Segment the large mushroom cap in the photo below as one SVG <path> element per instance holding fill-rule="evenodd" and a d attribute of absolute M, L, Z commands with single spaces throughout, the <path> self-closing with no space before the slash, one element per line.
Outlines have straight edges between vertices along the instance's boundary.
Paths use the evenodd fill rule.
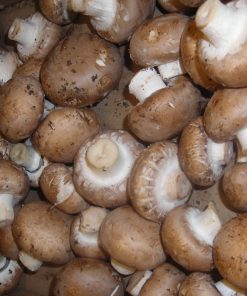
<path fill-rule="evenodd" d="M 114 259 L 125 266 L 132 267 L 138 270 L 145 270 L 155 268 L 164 261 L 165 261 L 166 257 L 161 244 L 160 235 L 160 228 L 159 224 L 145 219 L 140 216 L 129 206 L 124 206 L 116 209 L 107 215 L 102 224 L 100 230 L 100 244 L 105 251 Z"/>
<path fill-rule="evenodd" d="M 80 107 L 92 104 L 106 96 L 112 90 L 117 86 L 122 73 L 123 63 L 119 50 L 116 46 L 102 39 L 96 35 L 81 33 L 75 32 L 63 39 L 59 43 L 43 64 L 41 71 L 41 81 L 45 93 L 53 103 L 63 106 L 73 106 Z"/>
<path fill-rule="evenodd" d="M 65 108 L 59 108 L 61 109 L 56 109 L 50 112 L 47 116 L 41 123 L 32 136 L 32 143 L 34 147 L 41 155 L 54 162 L 59 162 L 70 163 L 72 162 L 77 151 L 83 142 L 88 138 L 95 135 L 99 132 L 99 124 L 95 113 L 91 110 L 87 109 Z"/>

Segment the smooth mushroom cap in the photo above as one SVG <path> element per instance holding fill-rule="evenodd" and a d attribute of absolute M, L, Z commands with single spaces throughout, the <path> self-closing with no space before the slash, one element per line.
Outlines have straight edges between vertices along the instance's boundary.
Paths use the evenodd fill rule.
<path fill-rule="evenodd" d="M 59 108 L 61 109 L 56 109 L 50 112 L 47 116 L 41 123 L 32 136 L 32 143 L 34 148 L 44 157 L 53 162 L 72 163 L 75 155 L 82 143 L 88 138 L 95 135 L 99 132 L 100 127 L 94 111 L 88 109 L 66 108 Z"/>
<path fill-rule="evenodd" d="M 51 208 L 51 205 L 46 202 L 38 201 L 36 202 L 30 202 L 23 207 L 16 213 L 12 228 L 14 238 L 20 250 L 25 253 L 35 258 L 35 259 L 49 263 L 58 264 L 63 264 L 69 261 L 73 256 L 70 246 L 69 238 L 72 219 L 71 217 L 54 208 Z"/>
<path fill-rule="evenodd" d="M 188 177 L 192 183 L 203 187 L 212 186 L 216 181 L 220 179 L 224 172 L 225 166 L 230 163 L 233 158 L 233 143 L 229 141 L 221 144 L 213 142 L 212 140 L 208 138 L 203 126 L 202 117 L 198 117 L 193 120 L 183 129 L 179 142 L 179 147 L 178 154 L 181 167 L 184 172 Z"/>
<path fill-rule="evenodd" d="M 199 115 L 200 109 L 200 103 L 201 97 L 200 93 L 187 78 L 181 76 L 171 80 L 169 87 L 158 90 L 151 95 L 141 104 L 136 105 L 127 117 L 126 125 L 137 137 L 146 142 L 154 142 L 168 139 L 173 137 L 179 133 L 191 120 Z M 190 108 L 187 108 L 189 104 Z"/>
<path fill-rule="evenodd" d="M 180 39 L 185 26 L 186 26 L 188 20 L 187 16 L 180 14 L 165 14 L 167 15 L 158 16 L 150 20 L 139 26 L 132 36 L 130 41 L 129 50 L 131 59 L 138 65 L 142 67 L 155 66 L 161 65 L 178 59 L 179 57 L 179 49 Z"/>
<path fill-rule="evenodd" d="M 241 214 L 238 216 L 233 218 L 224 224 L 222 228 L 219 232 L 215 238 L 213 248 L 213 257 L 215 266 L 223 278 L 233 285 L 242 289 L 247 290 L 247 284 L 246 280 L 247 274 L 247 264 L 246 266 L 247 258 L 246 249 L 247 239 L 247 235 L 246 231 L 247 225 L 247 214 Z"/>
<path fill-rule="evenodd" d="M 87 208 L 87 204 L 83 197 L 78 194 L 75 189 L 72 179 L 72 171 L 67 167 L 63 164 L 51 164 L 44 168 L 39 180 L 40 187 L 45 197 L 49 202 L 62 211 L 68 214 L 76 214 Z"/>
<path fill-rule="evenodd" d="M 159 224 L 145 219 L 140 216 L 129 206 L 122 207 L 119 207 L 108 214 L 101 226 L 99 236 L 100 240 L 100 244 L 106 253 L 110 255 L 109 256 L 125 266 L 132 267 L 138 270 L 145 270 L 154 268 L 166 260 L 166 256 L 161 245 L 160 234 L 160 228 Z"/>
<path fill-rule="evenodd" d="M 111 130 L 103 132 L 83 143 L 76 155 L 74 161 L 74 171 L 73 180 L 77 191 L 89 202 L 95 205 L 108 208 L 114 208 L 128 203 L 127 192 L 127 178 L 128 178 L 133 165 L 136 159 L 144 147 L 133 137 L 128 132 L 121 130 Z M 88 152 L 93 150 L 93 159 L 90 159 L 90 155 Z M 110 167 L 104 167 L 110 159 Z"/>
<path fill-rule="evenodd" d="M 0 132 L 8 141 L 13 142 L 18 142 L 29 137 L 37 127 L 41 119 L 44 109 L 44 94 L 40 84 L 37 80 L 31 77 L 22 77 L 16 76 L 5 84 L 0 91 Z"/>
<path fill-rule="evenodd" d="M 72 295 L 95 296 L 124 296 L 124 289 L 121 277 L 114 270 L 109 264 L 103 261 L 99 260 L 84 258 L 76 258 L 71 261 L 62 268 L 57 274 L 54 279 L 52 290 L 54 296 L 67 296 Z"/>
<path fill-rule="evenodd" d="M 19 251 L 16 243 L 13 237 L 11 225 L 8 225 L 8 226 L 0 228 L 0 254 L 3 256 L 8 258 L 12 260 L 18 260 L 18 255 Z"/>
<path fill-rule="evenodd" d="M 111 91 L 116 88 L 122 75 L 123 61 L 118 48 L 114 45 L 102 39 L 96 35 L 75 31 L 63 39 L 58 44 L 42 65 L 41 74 L 41 81 L 45 93 L 53 103 L 62 106 L 69 106 L 80 107 L 89 105 L 103 99 Z"/>
<path fill-rule="evenodd" d="M 17 68 L 13 75 L 16 76 L 16 75 L 21 76 L 30 76 L 36 78 L 38 81 L 40 78 L 40 72 L 43 61 L 41 59 L 37 59 L 31 58 L 30 59 L 21 65 Z"/>
<path fill-rule="evenodd" d="M 177 146 L 175 143 L 167 142 L 156 142 L 144 150 L 137 159 L 134 165 L 128 180 L 128 190 L 130 202 L 136 211 L 143 217 L 151 220 L 155 222 L 162 222 L 166 214 L 171 210 L 177 206 L 185 203 L 191 195 L 192 187 L 190 182 L 182 171 L 179 165 L 177 153 Z"/>
<path fill-rule="evenodd" d="M 210 296 L 221 296 L 221 294 L 214 285 L 214 283 L 210 275 L 205 273 L 195 272 L 196 273 L 191 273 L 182 283 L 179 290 L 178 296 Z"/>

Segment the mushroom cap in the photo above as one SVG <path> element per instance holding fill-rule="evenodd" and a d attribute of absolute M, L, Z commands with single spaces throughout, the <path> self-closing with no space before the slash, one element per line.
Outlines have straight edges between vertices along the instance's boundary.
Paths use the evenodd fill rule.
<path fill-rule="evenodd" d="M 98 206 L 109 208 L 114 208 L 128 203 L 127 192 L 127 178 L 128 178 L 133 165 L 140 152 L 142 151 L 143 147 L 138 141 L 127 132 L 122 130 L 109 130 L 101 133 L 83 143 L 76 155 L 74 161 L 74 171 L 73 180 L 77 191 L 89 202 Z M 115 163 L 109 169 L 105 170 L 94 168 L 88 164 L 86 156 L 88 149 L 100 139 L 108 139 L 114 142 L 118 148 L 119 154 L 118 158 Z"/>
<path fill-rule="evenodd" d="M 44 60 L 31 58 L 30 59 L 21 65 L 17 68 L 13 75 L 24 76 L 30 76 L 36 78 L 38 81 L 40 78 L 40 72 L 43 61 Z"/>
<path fill-rule="evenodd" d="M 46 202 L 37 201 L 28 203 L 17 212 L 12 227 L 13 235 L 17 244 L 19 249 L 37 259 L 48 263 L 59 264 L 63 264 L 69 261 L 73 256 L 70 246 L 69 238 L 71 222 L 72 222 L 71 217 L 54 208 L 51 208 L 50 204 Z"/>
<path fill-rule="evenodd" d="M 234 211 L 239 212 L 246 212 L 247 210 L 247 186 L 246 182 L 247 172 L 247 163 L 238 163 L 228 169 L 225 173 L 222 180 L 222 185 L 223 193 L 221 197 L 224 203 Z"/>
<path fill-rule="evenodd" d="M 215 266 L 223 278 L 233 285 L 242 289 L 247 290 L 247 284 L 246 280 L 247 274 L 247 255 L 246 251 L 247 239 L 247 214 L 241 214 L 238 216 L 233 218 L 224 224 L 222 228 L 216 236 L 214 241 L 213 250 L 213 257 Z"/>
<path fill-rule="evenodd" d="M 5 268 L 2 270 L 0 270 L 0 295 L 5 295 L 17 287 L 18 284 L 22 275 L 22 270 L 17 261 L 11 260 L 7 260 Z"/>
<path fill-rule="evenodd" d="M 86 208 L 87 204 L 81 196 L 76 192 L 72 179 L 72 171 L 67 167 L 63 164 L 54 164 L 49 165 L 45 167 L 40 177 L 39 182 L 40 187 L 45 197 L 49 202 L 62 211 L 68 214 L 75 214 L 80 212 Z"/>
<path fill-rule="evenodd" d="M 0 254 L 3 256 L 8 258 L 12 260 L 18 260 L 18 258 L 19 250 L 13 237 L 11 225 L 7 225 L 9 226 L 1 227 L 0 228 Z"/>
<path fill-rule="evenodd" d="M 31 77 L 21 77 L 17 76 L 5 83 L 0 90 L 0 132 L 8 141 L 13 142 L 18 142 L 29 137 L 37 127 L 41 119 L 44 109 L 44 94 L 40 84 L 37 80 Z"/>
<path fill-rule="evenodd" d="M 69 106 L 80 107 L 92 104 L 102 99 L 112 90 L 117 86 L 122 75 L 123 61 L 118 48 L 114 45 L 102 39 L 96 35 L 74 31 L 72 34 L 61 40 L 53 51 L 52 51 L 43 64 L 41 70 L 41 81 L 45 93 L 53 103 L 63 106 Z"/>
<path fill-rule="evenodd" d="M 214 296 L 221 296 L 221 294 L 214 285 L 214 283 L 212 279 L 209 274 L 197 272 L 193 273 L 191 273 L 182 283 L 179 290 L 178 296 L 199 296 L 197 295 L 204 296 L 209 296 L 207 295 Z"/>
<path fill-rule="evenodd" d="M 154 142 L 168 139 L 177 135 L 191 120 L 199 115 L 200 107 L 200 101 L 201 97 L 200 93 L 192 84 L 188 79 L 182 76 L 180 76 L 172 80 L 171 84 L 169 87 L 158 90 L 151 95 L 142 103 L 135 106 L 128 115 L 126 123 L 128 128 L 140 139 L 146 142 Z M 187 108 L 189 104 L 190 108 Z"/>
<path fill-rule="evenodd" d="M 184 15 L 175 13 L 155 17 L 141 25 L 134 33 L 130 41 L 129 50 L 131 59 L 138 65 L 142 67 L 156 66 L 179 59 L 179 49 L 180 39 L 183 31 L 188 21 L 188 17 Z"/>
<path fill-rule="evenodd" d="M 178 162 L 177 149 L 178 151 L 176 143 L 166 142 L 156 142 L 144 150 L 137 159 L 132 169 L 128 182 L 128 188 L 129 198 L 134 209 L 144 218 L 157 222 L 161 222 L 169 211 L 175 207 L 186 202 L 190 196 L 192 189 L 190 182 L 181 170 Z"/>
<path fill-rule="evenodd" d="M 208 103 L 205 110 L 203 117 L 203 121 L 205 130 L 209 137 L 216 142 L 224 142 L 233 139 L 235 133 L 247 125 L 247 103 L 246 98 L 247 92 L 247 88 L 243 88 L 241 89 L 225 89 L 217 90 L 212 97 Z"/>
<path fill-rule="evenodd" d="M 123 207 L 119 207 L 108 214 L 101 226 L 99 236 L 100 244 L 107 254 L 108 254 L 114 259 L 125 266 L 132 267 L 138 270 L 142 270 L 153 269 L 165 261 L 166 257 L 161 244 L 160 235 L 160 226 L 159 224 L 145 219 L 140 216 L 129 206 L 125 206 Z"/>
<path fill-rule="evenodd" d="M 210 91 L 214 91 L 219 85 L 211 79 L 207 74 L 204 67 L 199 58 L 198 51 L 198 41 L 202 34 L 197 28 L 194 20 L 189 21 L 182 34 L 180 42 L 180 46 L 181 58 L 183 66 L 186 71 L 190 76 L 195 84 L 197 84 Z"/>
<path fill-rule="evenodd" d="M 175 262 L 182 266 L 189 271 L 203 271 L 207 272 L 213 269 L 212 248 L 211 246 L 202 241 L 197 239 L 191 230 L 187 220 L 187 214 L 192 206 L 187 205 L 183 205 L 177 207 L 169 212 L 163 222 L 161 229 L 161 237 L 164 248 L 166 253 L 170 255 Z"/>
<path fill-rule="evenodd" d="M 168 12 L 172 12 L 189 13 L 191 9 L 191 8 L 185 6 L 178 0 L 158 0 L 157 2 L 159 3 L 162 8 L 163 8 Z"/>
<path fill-rule="evenodd" d="M 60 108 L 51 111 L 41 123 L 32 136 L 32 143 L 34 148 L 44 157 L 53 162 L 72 163 L 75 155 L 82 143 L 88 138 L 95 135 L 99 132 L 100 127 L 94 111 L 87 109 L 67 108 Z"/>
<path fill-rule="evenodd" d="M 103 261 L 99 260 L 84 258 L 76 258 L 71 261 L 62 268 L 57 274 L 54 279 L 53 288 L 53 296 L 67 296 L 72 295 L 77 296 L 81 295 L 86 296 L 124 296 L 124 289 L 121 277 L 114 270 L 109 264 Z"/>

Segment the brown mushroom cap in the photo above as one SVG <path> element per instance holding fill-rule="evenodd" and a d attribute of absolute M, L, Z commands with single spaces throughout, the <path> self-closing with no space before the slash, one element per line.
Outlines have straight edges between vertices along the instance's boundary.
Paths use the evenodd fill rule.
<path fill-rule="evenodd" d="M 9 158 L 10 152 L 12 145 L 0 135 L 0 159 L 3 159 L 8 160 Z"/>
<path fill-rule="evenodd" d="M 192 187 L 189 181 L 185 175 L 181 170 L 179 165 L 177 153 L 177 145 L 170 142 L 156 142 L 144 150 L 137 159 L 134 165 L 128 180 L 128 192 L 131 203 L 135 210 L 143 217 L 151 220 L 155 222 L 162 222 L 166 214 L 172 209 L 177 206 L 185 203 L 189 198 L 192 191 Z"/>
<path fill-rule="evenodd" d="M 15 77 L 9 81 L 1 88 L 0 93 L 0 132 L 8 141 L 13 142 L 18 142 L 24 139 L 29 137 L 37 127 L 40 121 L 44 108 L 44 94 L 40 84 L 37 80 L 31 77 Z"/>
<path fill-rule="evenodd" d="M 68 214 L 75 214 L 80 212 L 86 208 L 87 204 L 81 196 L 76 192 L 72 179 L 72 171 L 67 167 L 63 164 L 51 164 L 44 168 L 39 180 L 40 187 L 44 195 L 49 202 L 62 211 Z"/>
<path fill-rule="evenodd" d="M 12 228 L 14 238 L 20 250 L 41 261 L 56 264 L 63 264 L 69 261 L 73 256 L 70 246 L 69 238 L 71 222 L 71 217 L 63 213 L 56 209 L 52 209 L 49 203 L 38 201 L 36 202 L 30 202 L 23 207 L 16 213 Z"/>
<path fill-rule="evenodd" d="M 121 277 L 119 276 L 109 264 L 103 261 L 92 259 L 80 258 L 76 258 L 71 261 L 63 267 L 63 269 L 58 272 L 54 279 L 52 291 L 54 296 L 67 296 L 72 295 L 95 296 L 124 296 L 124 289 Z"/>
<path fill-rule="evenodd" d="M 13 75 L 24 76 L 31 76 L 37 79 L 38 81 L 40 78 L 40 72 L 43 61 L 41 59 L 37 59 L 31 58 L 30 59 L 21 65 L 17 68 Z"/>
<path fill-rule="evenodd" d="M 92 104 L 102 99 L 112 90 L 117 86 L 121 76 L 123 67 L 123 61 L 117 47 L 102 39 L 97 35 L 75 32 L 61 40 L 57 46 L 48 57 L 43 64 L 41 71 L 41 81 L 45 93 L 53 103 L 63 106 L 69 106 L 80 107 Z"/>
<path fill-rule="evenodd" d="M 12 260 L 18 260 L 18 255 L 19 251 L 17 246 L 13 237 L 11 225 L 4 227 L 0 227 L 0 254 Z"/>
<path fill-rule="evenodd" d="M 139 27 L 134 33 L 130 41 L 129 50 L 131 59 L 138 65 L 142 67 L 156 66 L 172 61 L 179 59 L 179 49 L 180 39 L 185 26 L 189 18 L 181 14 L 165 14 L 167 15 L 158 16 L 148 21 Z"/>
<path fill-rule="evenodd" d="M 201 97 L 200 93 L 192 84 L 188 79 L 182 76 L 179 76 L 172 81 L 169 87 L 158 90 L 151 95 L 141 104 L 136 105 L 131 111 L 127 118 L 127 126 L 137 137 L 146 142 L 154 142 L 168 139 L 178 134 L 193 118 L 197 117 L 200 110 L 200 101 Z M 190 108 L 187 108 L 189 104 Z"/>
<path fill-rule="evenodd" d="M 95 135 L 99 132 L 99 124 L 94 111 L 88 109 L 66 108 L 59 108 L 61 109 L 56 109 L 50 112 L 47 116 L 41 123 L 32 136 L 32 143 L 35 149 L 44 157 L 53 162 L 71 163 L 72 162 L 77 151 L 83 142 L 88 138 Z"/>
<path fill-rule="evenodd" d="M 125 207 L 120 207 L 110 212 L 104 220 L 101 226 L 99 236 L 100 240 L 100 244 L 105 251 L 114 259 L 125 266 L 132 267 L 138 270 L 145 270 L 154 268 L 166 260 L 166 256 L 161 245 L 160 234 L 160 226 L 156 223 L 145 219 L 140 216 L 129 206 L 123 206 Z"/>
<path fill-rule="evenodd" d="M 178 296 L 210 296 L 221 296 L 221 294 L 216 288 L 212 279 L 209 274 L 202 273 L 198 272 L 197 272 L 190 274 L 182 283 L 179 290 Z"/>

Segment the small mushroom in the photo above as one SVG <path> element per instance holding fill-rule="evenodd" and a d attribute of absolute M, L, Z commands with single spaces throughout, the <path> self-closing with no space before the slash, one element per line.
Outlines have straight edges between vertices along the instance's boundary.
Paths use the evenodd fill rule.
<path fill-rule="evenodd" d="M 100 227 L 104 218 L 107 216 L 108 212 L 105 208 L 90 206 L 90 207 L 81 212 L 81 214 L 75 217 L 72 224 L 71 228 L 70 239 L 71 247 L 73 251 L 77 256 L 89 258 L 102 259 L 106 259 L 106 256 L 103 251 L 99 244 L 98 236 Z"/>
<path fill-rule="evenodd" d="M 86 139 L 95 135 L 99 132 L 100 127 L 94 111 L 87 109 L 67 108 L 53 109 L 40 124 L 32 136 L 32 144 L 38 153 L 52 162 L 72 163 L 75 155 L 81 145 Z"/>
<path fill-rule="evenodd" d="M 102 296 L 124 296 L 124 289 L 122 279 L 111 267 L 108 263 L 100 260 L 85 258 L 76 258 L 71 261 L 64 266 L 56 275 L 52 287 L 52 295 L 57 296 L 63 295 L 64 296 L 74 295 L 93 296 L 99 295 Z"/>
<path fill-rule="evenodd" d="M 177 146 L 175 143 L 167 142 L 156 142 L 144 150 L 137 159 L 131 172 L 128 182 L 128 188 L 129 198 L 134 209 L 143 217 L 151 220 L 155 222 L 162 222 L 166 214 L 171 210 L 177 206 L 185 203 L 191 195 L 192 189 L 191 184 L 181 169 L 178 161 Z"/>
<path fill-rule="evenodd" d="M 50 54 L 42 65 L 41 74 L 41 80 L 44 91 L 52 103 L 62 106 L 69 106 L 80 107 L 89 105 L 102 99 L 110 93 L 118 84 L 122 74 L 123 62 L 119 49 L 114 45 L 102 39 L 98 36 L 94 34 L 81 33 L 76 30 L 59 42 L 55 49 Z"/>
<path fill-rule="evenodd" d="M 143 146 L 132 137 L 128 132 L 121 130 L 115 130 L 111 131 L 105 131 L 88 140 L 82 144 L 74 159 L 74 171 L 73 180 L 77 191 L 89 202 L 95 205 L 107 208 L 114 208 L 128 203 L 127 192 L 127 179 L 134 163 L 139 154 L 142 150 Z"/>
<path fill-rule="evenodd" d="M 53 23 L 52 23 L 47 20 L 38 12 L 37 12 L 25 19 L 16 18 L 12 24 L 9 29 L 8 35 L 9 39 L 13 40 L 17 42 L 17 50 L 18 54 L 22 61 L 25 61 L 32 57 L 36 59 L 41 59 L 46 57 L 47 55 L 62 37 L 62 28 Z"/>
<path fill-rule="evenodd" d="M 160 234 L 160 226 L 159 224 L 145 219 L 140 216 L 129 206 L 122 206 L 124 207 L 119 207 L 108 214 L 102 223 L 99 234 L 100 244 L 105 252 L 113 259 L 126 266 L 138 270 L 144 270 L 153 269 L 165 261 L 166 257 L 161 243 Z"/>
<path fill-rule="evenodd" d="M 62 211 L 68 214 L 76 214 L 86 209 L 87 205 L 83 197 L 78 194 L 75 189 L 72 179 L 72 170 L 71 170 L 63 164 L 54 164 L 49 165 L 45 167 L 39 179 L 40 188 L 45 197 L 49 202 Z"/>
<path fill-rule="evenodd" d="M 17 55 L 14 51 L 8 51 L 1 47 L 0 48 L 0 85 L 2 85 L 6 83 L 7 81 L 11 79 L 16 69 L 21 63 Z"/>
<path fill-rule="evenodd" d="M 0 254 L 3 256 L 9 258 L 7 259 L 16 260 L 17 262 L 18 258 L 19 250 L 15 241 L 13 237 L 11 224 L 5 227 L 0 227 Z"/>
<path fill-rule="evenodd" d="M 70 260 L 73 256 L 70 246 L 69 238 L 70 232 L 70 228 L 72 220 L 71 217 L 54 208 L 51 208 L 51 205 L 45 202 L 39 201 L 28 203 L 16 213 L 12 228 L 14 238 L 20 250 L 19 255 L 20 260 L 30 271 L 36 271 L 42 264 L 42 262 L 50 263 L 60 265 L 64 264 Z"/>
<path fill-rule="evenodd" d="M 221 223 L 215 209 L 213 204 L 209 203 L 208 207 L 204 211 L 200 211 L 198 208 L 187 205 L 179 206 L 169 212 L 164 220 L 161 230 L 161 236 L 164 247 L 166 253 L 171 256 L 174 261 L 189 271 L 204 271 L 206 272 L 212 270 L 214 266 L 213 262 L 212 253 L 213 240 L 221 227 Z"/>

